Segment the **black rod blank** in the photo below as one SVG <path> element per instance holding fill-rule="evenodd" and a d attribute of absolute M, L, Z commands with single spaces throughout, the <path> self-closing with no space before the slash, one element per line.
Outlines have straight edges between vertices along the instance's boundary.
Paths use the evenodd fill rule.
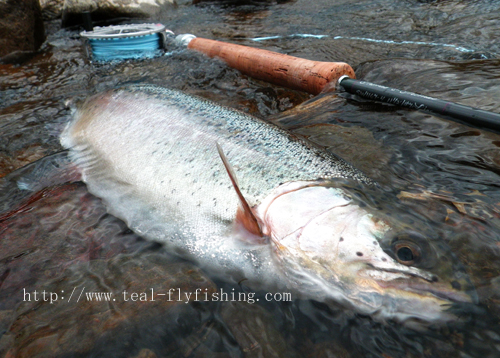
<path fill-rule="evenodd" d="M 486 128 L 500 131 L 500 114 L 479 109 L 447 101 L 387 87 L 363 81 L 352 79 L 346 76 L 342 76 L 338 81 L 341 86 L 348 92 L 370 100 L 375 100 L 409 108 L 432 112 L 446 117 L 464 122 L 480 128 Z"/>
<path fill-rule="evenodd" d="M 83 11 L 82 14 L 83 22 L 85 31 L 93 31 L 93 25 L 91 15 L 92 14 L 88 11 Z"/>

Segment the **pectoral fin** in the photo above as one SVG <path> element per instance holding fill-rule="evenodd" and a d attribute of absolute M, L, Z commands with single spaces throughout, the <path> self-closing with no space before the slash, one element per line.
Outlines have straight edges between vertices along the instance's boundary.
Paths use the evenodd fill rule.
<path fill-rule="evenodd" d="M 236 221 L 244 226 L 244 228 L 252 234 L 260 237 L 264 236 L 258 221 L 240 190 L 238 186 L 237 180 L 235 174 L 224 153 L 220 145 L 216 142 L 217 149 L 221 159 L 232 183 L 240 201 L 240 206 L 237 212 L 236 217 Z"/>

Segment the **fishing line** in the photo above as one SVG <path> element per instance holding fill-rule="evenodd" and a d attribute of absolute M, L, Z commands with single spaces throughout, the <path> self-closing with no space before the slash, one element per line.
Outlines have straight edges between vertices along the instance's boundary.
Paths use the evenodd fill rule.
<path fill-rule="evenodd" d="M 280 36 L 272 36 L 262 37 L 250 38 L 250 40 L 258 42 L 259 41 L 264 41 L 276 39 L 285 38 L 312 38 L 321 39 L 327 37 L 328 37 L 328 35 L 324 35 L 304 34 L 290 34 L 292 35 Z"/>
<path fill-rule="evenodd" d="M 336 40 L 342 39 L 349 40 L 364 41 L 368 42 L 381 43 L 396 45 L 406 45 L 404 44 L 417 45 L 439 47 L 447 47 L 452 48 L 461 52 L 470 53 L 475 51 L 475 50 L 451 44 L 417 41 L 407 41 L 383 40 L 361 37 L 335 36 L 331 39 Z M 258 42 L 263 41 L 285 38 L 310 38 L 321 39 L 326 38 L 331 36 L 327 35 L 301 34 L 290 34 L 292 35 L 278 36 L 274 36 L 260 37 L 250 38 L 250 40 Z M 484 55 L 482 55 L 485 59 Z"/>

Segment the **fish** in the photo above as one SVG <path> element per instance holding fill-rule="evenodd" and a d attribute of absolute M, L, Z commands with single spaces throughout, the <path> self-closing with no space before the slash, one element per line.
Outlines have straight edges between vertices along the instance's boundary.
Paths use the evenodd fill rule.
<path fill-rule="evenodd" d="M 466 271 L 445 244 L 434 245 L 428 232 L 419 229 L 418 222 L 402 223 L 362 197 L 364 190 L 378 191 L 377 183 L 336 155 L 277 125 L 250 115 L 177 90 L 146 84 L 135 84 L 103 92 L 90 97 L 78 108 L 60 136 L 60 141 L 79 171 L 90 192 L 103 200 L 109 213 L 123 220 L 129 228 L 144 238 L 162 243 L 168 251 L 192 261 L 216 277 L 235 283 L 244 282 L 253 289 L 293 293 L 293 297 L 329 303 L 384 321 L 391 320 L 404 323 L 433 323 L 453 320 L 457 317 L 449 308 L 454 304 L 472 304 L 476 301 L 474 290 Z"/>

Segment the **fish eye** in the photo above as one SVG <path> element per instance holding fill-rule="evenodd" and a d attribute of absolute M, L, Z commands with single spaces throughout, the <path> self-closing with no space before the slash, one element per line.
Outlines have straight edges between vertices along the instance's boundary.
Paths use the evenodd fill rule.
<path fill-rule="evenodd" d="M 404 241 L 398 241 L 393 244 L 393 250 L 395 257 L 399 263 L 403 264 L 408 266 L 413 265 L 419 262 L 421 257 L 421 252 L 419 247 L 412 242 Z"/>

